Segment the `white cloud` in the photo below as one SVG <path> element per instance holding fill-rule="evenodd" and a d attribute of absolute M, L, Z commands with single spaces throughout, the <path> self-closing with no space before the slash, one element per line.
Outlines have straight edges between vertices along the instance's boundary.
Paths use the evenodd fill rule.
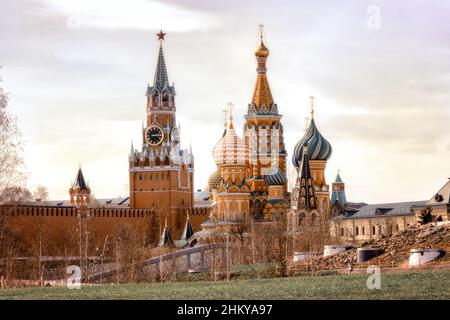
<path fill-rule="evenodd" d="M 150 30 L 162 28 L 168 31 L 184 32 L 195 30 L 202 30 L 204 31 L 217 25 L 217 19 L 208 14 L 190 9 L 186 9 L 179 6 L 155 1 L 137 0 L 129 0 L 125 2 L 118 0 L 68 0 L 64 1 L 56 0 L 43 0 L 50 10 L 54 10 L 68 16 L 68 27 L 81 28 L 85 26 L 90 27 L 104 29 L 127 29 Z"/>

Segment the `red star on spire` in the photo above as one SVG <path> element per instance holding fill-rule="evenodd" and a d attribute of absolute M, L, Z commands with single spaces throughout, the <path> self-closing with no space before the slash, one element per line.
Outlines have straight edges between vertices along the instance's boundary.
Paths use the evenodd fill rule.
<path fill-rule="evenodd" d="M 160 30 L 160 31 L 158 34 L 157 32 L 158 40 L 164 40 L 164 36 L 167 34 L 162 32 L 164 31 Z"/>

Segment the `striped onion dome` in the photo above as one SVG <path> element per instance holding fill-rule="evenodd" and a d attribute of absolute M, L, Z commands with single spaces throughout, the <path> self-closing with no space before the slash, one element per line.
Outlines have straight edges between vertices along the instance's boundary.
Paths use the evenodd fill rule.
<path fill-rule="evenodd" d="M 301 162 L 303 153 L 303 147 L 306 142 L 308 146 L 308 156 L 310 160 L 328 160 L 331 156 L 332 152 L 332 148 L 329 142 L 321 135 L 316 126 L 314 119 L 312 119 L 309 127 L 306 133 L 300 141 L 295 145 L 294 152 L 292 157 L 292 161 L 295 167 L 298 167 Z"/>
<path fill-rule="evenodd" d="M 269 186 L 272 185 L 283 185 L 286 183 L 287 179 L 286 175 L 281 171 L 278 169 L 276 173 L 272 175 L 268 175 L 264 177 L 264 179 Z"/>
<path fill-rule="evenodd" d="M 220 174 L 220 170 L 218 169 L 209 177 L 208 182 L 209 189 L 210 191 L 216 189 L 217 189 L 220 184 L 221 180 L 222 179 Z"/>
<path fill-rule="evenodd" d="M 223 165 L 244 165 L 248 159 L 248 151 L 243 140 L 237 135 L 233 127 L 231 116 L 228 126 L 224 135 L 218 142 L 215 146 L 213 150 L 213 157 L 215 161 L 218 166 Z"/>

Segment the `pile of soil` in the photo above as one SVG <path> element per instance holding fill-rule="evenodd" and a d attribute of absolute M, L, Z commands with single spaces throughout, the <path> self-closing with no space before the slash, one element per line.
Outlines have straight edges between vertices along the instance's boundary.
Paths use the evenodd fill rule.
<path fill-rule="evenodd" d="M 291 266 L 291 272 L 294 273 L 317 271 L 347 269 L 351 266 L 353 268 L 365 268 L 369 265 L 377 265 L 383 268 L 407 268 L 410 250 L 413 249 L 438 248 L 444 250 L 446 254 L 431 264 L 444 264 L 450 262 L 450 224 L 443 224 L 439 225 L 430 223 L 422 226 L 411 226 L 404 230 L 398 232 L 389 237 L 385 237 L 367 242 L 358 247 L 377 248 L 383 250 L 382 254 L 366 262 L 359 264 L 357 262 L 357 247 L 345 252 L 328 257 L 318 256 L 302 263 L 296 263 Z"/>

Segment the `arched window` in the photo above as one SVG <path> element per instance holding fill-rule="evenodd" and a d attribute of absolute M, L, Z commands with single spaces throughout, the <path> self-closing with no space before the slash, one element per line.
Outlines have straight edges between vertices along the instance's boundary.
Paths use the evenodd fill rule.
<path fill-rule="evenodd" d="M 306 218 L 304 213 L 300 213 L 298 219 L 298 224 L 299 226 L 304 225 L 305 221 L 305 217 Z"/>

